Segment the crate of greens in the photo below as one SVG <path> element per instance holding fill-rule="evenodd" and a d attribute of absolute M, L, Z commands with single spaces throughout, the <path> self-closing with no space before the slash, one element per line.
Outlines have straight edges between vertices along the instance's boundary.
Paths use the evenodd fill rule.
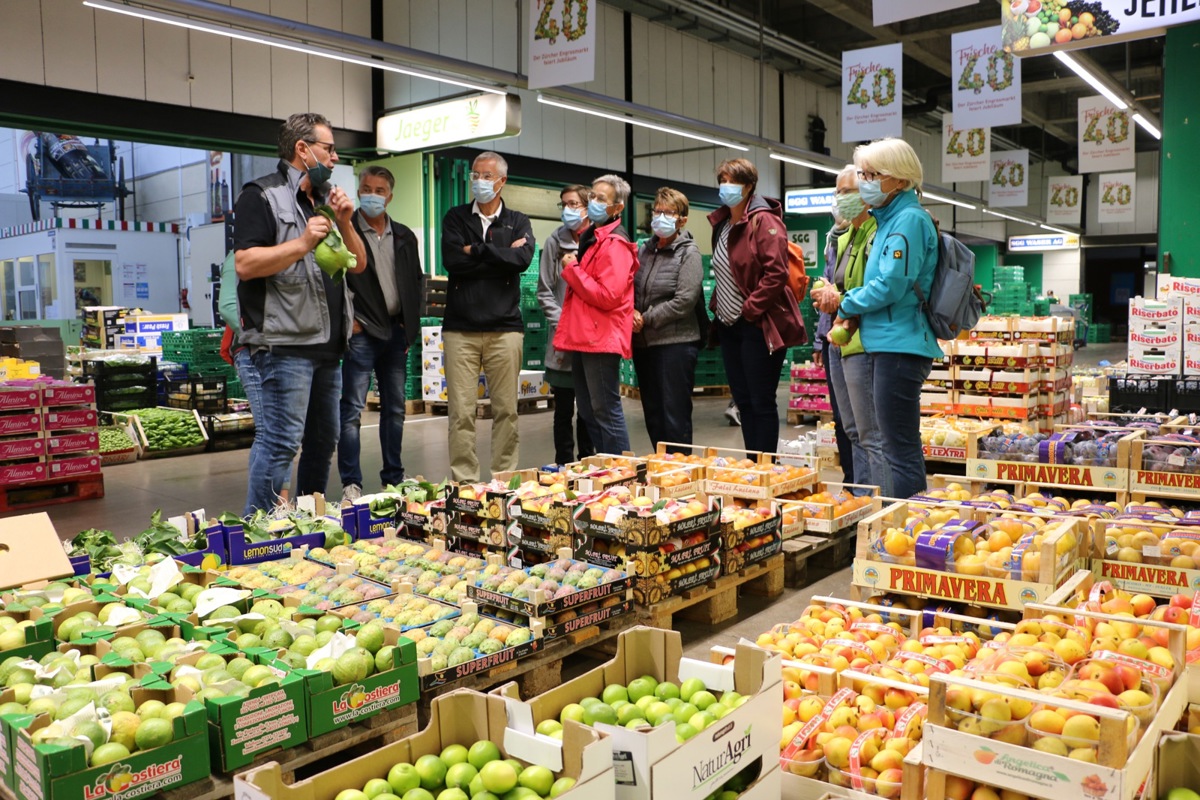
<path fill-rule="evenodd" d="M 102 466 L 107 466 L 135 462 L 138 457 L 138 449 L 137 444 L 125 428 L 117 426 L 106 426 L 99 429 L 99 435 L 101 462 Z"/>
<path fill-rule="evenodd" d="M 114 420 L 121 424 L 129 423 L 141 450 L 140 457 L 144 459 L 200 453 L 206 451 L 208 436 L 197 411 L 166 408 L 145 408 L 133 411 L 128 414 L 113 414 Z"/>

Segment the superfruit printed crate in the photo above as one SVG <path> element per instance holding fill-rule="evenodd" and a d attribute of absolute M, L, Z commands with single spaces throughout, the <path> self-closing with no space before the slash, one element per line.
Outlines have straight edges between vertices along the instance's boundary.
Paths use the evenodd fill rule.
<path fill-rule="evenodd" d="M 1085 519 L 997 519 L 981 523 L 968 508 L 952 507 L 936 514 L 927 508 L 902 502 L 890 506 L 859 523 L 859 534 L 853 566 L 853 584 L 866 593 L 893 593 L 969 603 L 985 607 L 1020 610 L 1025 604 L 1044 601 L 1079 569 L 1087 566 L 1090 549 Z"/>
<path fill-rule="evenodd" d="M 732 665 L 684 658 L 678 632 L 639 627 L 620 634 L 614 659 L 537 697 L 521 700 L 516 683 L 505 684 L 491 694 L 506 699 L 511 717 L 524 720 L 529 729 L 558 724 L 568 726 L 578 719 L 606 734 L 620 772 L 615 797 L 619 800 L 656 800 L 670 796 L 691 800 L 704 800 L 740 774 L 746 783 L 738 784 L 743 800 L 773 800 L 781 795 L 777 750 L 781 727 L 778 707 L 781 690 L 781 657 L 749 645 L 739 644 Z M 694 717 L 701 728 L 676 718 L 665 702 L 628 712 L 625 726 L 610 705 L 623 695 L 627 702 L 646 696 L 683 698 L 685 690 L 689 699 L 696 699 L 708 709 L 721 705 L 720 715 L 697 710 Z M 638 712 L 644 722 L 632 722 Z"/>

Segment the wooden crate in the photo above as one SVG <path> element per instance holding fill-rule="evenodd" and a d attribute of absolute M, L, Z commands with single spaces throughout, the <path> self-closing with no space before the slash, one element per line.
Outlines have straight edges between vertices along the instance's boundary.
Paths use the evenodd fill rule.
<path fill-rule="evenodd" d="M 639 624 L 670 630 L 675 614 L 683 619 L 715 625 L 733 618 L 738 612 L 738 594 L 740 589 L 749 594 L 771 597 L 780 596 L 784 587 L 784 561 L 782 554 L 745 569 L 737 574 L 721 577 L 705 585 L 665 599 L 650 606 L 639 606 L 634 615 Z"/>
<path fill-rule="evenodd" d="M 1149 438 L 1133 441 L 1130 463 L 1128 486 L 1130 494 L 1135 502 L 1141 502 L 1148 498 L 1168 498 L 1193 501 L 1200 495 L 1200 473 L 1184 472 L 1182 463 L 1177 471 L 1163 469 L 1160 461 L 1148 462 L 1145 451 L 1149 447 L 1156 445 L 1179 446 L 1179 442 Z"/>

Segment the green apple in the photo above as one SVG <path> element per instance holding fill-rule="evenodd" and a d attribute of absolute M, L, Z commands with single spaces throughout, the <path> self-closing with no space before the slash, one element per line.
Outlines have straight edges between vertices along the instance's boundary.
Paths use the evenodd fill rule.
<path fill-rule="evenodd" d="M 557 732 L 562 732 L 563 726 L 559 721 L 551 719 L 547 719 L 538 724 L 536 728 L 536 732 L 541 735 L 550 736 Z"/>
<path fill-rule="evenodd" d="M 636 703 L 642 698 L 648 696 L 653 696 L 658 683 L 652 679 L 644 678 L 637 678 L 628 685 L 627 692 L 629 700 Z"/>
<path fill-rule="evenodd" d="M 585 708 L 579 704 L 573 703 L 565 706 L 560 713 L 560 722 L 564 724 L 567 718 L 583 724 L 584 720 Z"/>
<path fill-rule="evenodd" d="M 618 684 L 609 684 L 603 691 L 601 698 L 605 704 L 611 705 L 617 701 L 629 701 L 629 693 L 625 686 Z"/>
<path fill-rule="evenodd" d="M 655 689 L 655 696 L 662 700 L 673 698 L 678 698 L 681 696 L 680 687 L 670 682 L 662 682 L 657 685 Z"/>
<path fill-rule="evenodd" d="M 706 690 L 706 686 L 702 680 L 698 678 L 689 678 L 680 684 L 680 692 L 679 696 L 686 702 L 690 702 L 692 696 L 697 692 Z"/>

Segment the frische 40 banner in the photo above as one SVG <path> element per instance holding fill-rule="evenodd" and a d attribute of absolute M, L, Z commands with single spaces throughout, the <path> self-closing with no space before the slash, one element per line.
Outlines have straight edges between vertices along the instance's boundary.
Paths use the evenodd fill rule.
<path fill-rule="evenodd" d="M 1099 190 L 1099 201 L 1097 209 L 1098 222 L 1102 224 L 1109 223 L 1132 223 L 1136 221 L 1136 172 L 1124 172 L 1098 176 Z"/>
<path fill-rule="evenodd" d="M 842 142 L 854 142 L 885 137 L 900 137 L 903 133 L 902 44 L 896 44 L 843 52 L 842 57 L 843 88 L 842 105 Z"/>
<path fill-rule="evenodd" d="M 1103 96 L 1081 97 L 1078 102 L 1078 153 L 1080 173 L 1104 172 L 1134 169 L 1136 164 L 1134 126 L 1129 109 L 1119 109 Z"/>
<path fill-rule="evenodd" d="M 989 187 L 988 204 L 995 207 L 1022 207 L 1028 205 L 1028 183 L 1027 179 L 1029 150 L 1015 150 L 1011 151 L 991 152 L 991 176 Z"/>
<path fill-rule="evenodd" d="M 990 174 L 991 130 L 984 127 L 962 128 L 954 125 L 954 114 L 947 113 L 943 116 L 942 165 L 942 182 L 946 184 L 963 181 L 988 181 Z"/>
<path fill-rule="evenodd" d="M 1083 186 L 1083 177 L 1080 175 L 1049 178 L 1046 211 L 1046 222 L 1052 224 L 1079 225 L 1081 221 Z"/>
<path fill-rule="evenodd" d="M 1021 123 L 1021 62 L 1001 49 L 1001 32 L 999 26 L 986 28 L 954 34 L 951 41 L 951 76 L 954 81 L 953 94 L 953 110 L 958 124 L 964 127 L 991 127 Z"/>
<path fill-rule="evenodd" d="M 589 82 L 594 79 L 597 44 L 596 0 L 534 0 L 530 14 L 528 87 L 532 89 Z"/>

